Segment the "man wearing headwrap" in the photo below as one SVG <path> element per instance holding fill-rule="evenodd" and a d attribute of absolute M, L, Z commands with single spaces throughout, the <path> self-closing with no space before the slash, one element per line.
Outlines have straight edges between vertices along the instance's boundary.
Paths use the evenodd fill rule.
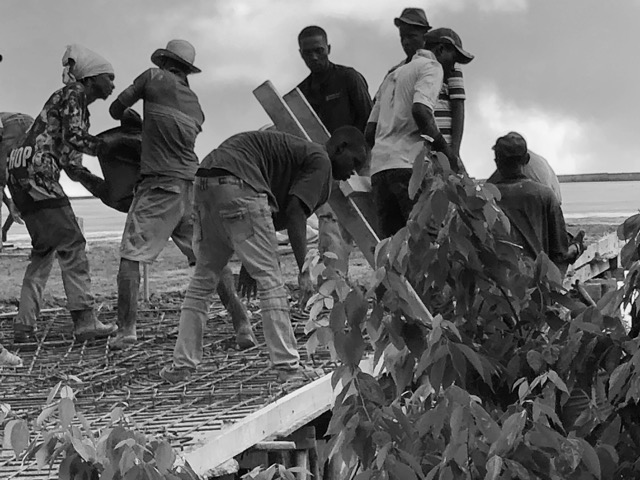
<path fill-rule="evenodd" d="M 82 154 L 95 155 L 107 152 L 117 145 L 89 134 L 89 105 L 98 99 L 106 99 L 114 89 L 114 73 L 111 64 L 98 54 L 79 45 L 70 45 L 63 56 L 65 86 L 52 94 L 24 138 L 15 145 L 8 157 L 8 186 L 14 202 L 23 218 L 32 241 L 31 259 L 24 276 L 18 314 L 14 321 L 14 343 L 35 341 L 36 323 L 45 286 L 56 254 L 60 265 L 69 310 L 74 324 L 74 335 L 78 341 L 108 336 L 118 328 L 114 325 L 105 325 L 98 320 L 94 310 L 88 259 L 85 250 L 86 241 L 76 219 L 68 198 L 59 182 L 61 171 L 65 171 L 70 179 L 97 189 L 105 182 L 82 166 Z"/>
<path fill-rule="evenodd" d="M 194 149 L 196 136 L 200 133 L 204 117 L 197 96 L 189 87 L 188 75 L 201 72 L 194 64 L 196 49 L 186 40 L 170 40 L 165 49 L 158 49 L 151 55 L 151 61 L 159 67 L 146 70 L 111 104 L 110 113 L 115 120 L 121 119 L 125 111 L 140 99 L 144 100 L 144 110 L 141 163 L 141 180 L 136 189 L 134 199 L 128 213 L 120 250 L 121 260 L 118 275 L 118 334 L 110 341 L 111 348 L 122 348 L 137 341 L 136 320 L 140 275 L 139 262 L 152 263 L 164 248 L 170 237 L 192 265 L 196 264 L 192 246 L 193 230 L 193 184 L 198 163 Z M 236 343 L 242 348 L 248 348 L 257 344 L 244 306 L 236 294 L 231 270 L 225 268 L 217 290 L 225 307 L 230 311 L 236 334 Z"/>

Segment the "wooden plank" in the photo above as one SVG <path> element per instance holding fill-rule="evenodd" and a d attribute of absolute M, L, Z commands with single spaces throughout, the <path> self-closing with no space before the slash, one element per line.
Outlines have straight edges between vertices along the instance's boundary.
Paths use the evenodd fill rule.
<path fill-rule="evenodd" d="M 619 255 L 621 250 L 625 243 L 619 239 L 616 232 L 613 232 L 601 238 L 593 244 L 589 245 L 578 259 L 574 263 L 572 266 L 574 270 L 580 269 L 580 267 L 589 263 L 596 259 L 601 260 L 615 258 Z"/>
<path fill-rule="evenodd" d="M 371 249 L 379 243 L 380 239 L 362 211 L 351 197 L 345 197 L 341 189 L 333 189 L 328 203 L 337 216 L 340 223 L 351 235 L 373 268 L 376 268 L 374 255 Z M 254 94 L 265 110 L 278 130 L 299 136 L 311 141 L 310 135 L 306 132 L 305 128 L 279 94 L 271 82 L 267 81 L 254 90 Z M 420 320 L 426 324 L 430 324 L 434 319 L 413 288 L 404 277 L 400 277 L 394 286 L 397 290 L 400 297 L 406 301 L 405 314 Z M 302 105 L 311 110 L 311 114 L 305 114 L 303 118 L 305 123 L 312 121 L 321 123 L 307 102 L 295 102 L 295 108 L 299 109 Z M 319 135 L 317 126 L 313 130 Z"/>
<path fill-rule="evenodd" d="M 321 121 L 314 110 L 310 106 L 304 96 L 298 88 L 295 89 L 284 95 L 283 99 L 295 117 L 304 129 L 309 139 L 314 142 L 324 145 L 330 139 L 330 133 Z"/>
<path fill-rule="evenodd" d="M 276 90 L 271 81 L 266 81 L 261 85 L 254 89 L 253 93 L 256 98 L 279 131 L 288 133 L 311 141 L 311 139 L 295 116 Z"/>
<path fill-rule="evenodd" d="M 565 288 L 569 289 L 578 281 L 583 283 L 617 266 L 618 262 L 614 261 L 619 257 L 621 250 L 625 243 L 618 238 L 615 232 L 603 237 L 596 242 L 588 246 L 583 253 L 567 270 L 563 284 Z"/>
<path fill-rule="evenodd" d="M 311 140 L 324 146 L 330 137 L 329 132 L 299 89 L 295 89 L 284 95 L 283 99 L 290 109 Z M 371 191 L 371 182 L 369 177 L 357 175 L 354 175 L 346 181 L 340 183 L 340 188 L 347 197 L 355 192 L 360 193 L 366 193 Z M 358 201 L 355 203 L 362 209 Z M 368 222 L 371 223 L 370 217 Z"/>
<path fill-rule="evenodd" d="M 196 433 L 193 438 L 194 446 L 190 446 L 184 458 L 201 478 L 209 478 L 217 466 L 231 459 L 263 441 L 269 438 L 288 435 L 316 418 L 323 413 L 331 409 L 336 395 L 340 393 L 342 387 L 339 384 L 334 392 L 331 383 L 331 373 L 310 383 L 244 418 L 238 422 L 219 432 Z M 375 368 L 372 357 L 366 357 L 359 365 L 364 372 L 374 375 L 378 374 L 381 366 Z"/>

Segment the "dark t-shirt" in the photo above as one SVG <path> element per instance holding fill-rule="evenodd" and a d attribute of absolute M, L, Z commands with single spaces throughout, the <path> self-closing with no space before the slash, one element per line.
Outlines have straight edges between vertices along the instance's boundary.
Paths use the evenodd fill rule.
<path fill-rule="evenodd" d="M 539 253 L 544 251 L 554 263 L 564 263 L 567 255 L 568 245 L 568 237 L 562 210 L 556 196 L 550 188 L 522 176 L 516 179 L 500 180 L 495 183 L 502 196 L 498 204 L 509 219 L 511 224 L 511 234 L 514 242 L 522 246 L 526 254 L 532 258 L 536 258 Z"/>
<path fill-rule="evenodd" d="M 237 134 L 224 141 L 220 146 L 204 158 L 195 176 L 205 177 L 214 175 L 216 170 L 224 170 L 243 180 L 258 192 L 267 194 L 274 213 L 274 222 L 277 229 L 286 226 L 285 213 L 291 196 L 297 196 L 306 208 L 308 216 L 328 199 L 332 180 L 330 159 L 322 146 L 285 133 L 269 131 L 254 131 Z"/>
<path fill-rule="evenodd" d="M 372 102 L 366 81 L 362 75 L 354 69 L 346 66 L 331 64 L 329 71 L 318 74 L 311 74 L 300 83 L 298 87 L 323 123 L 331 135 L 338 128 L 346 125 L 353 126 L 364 131 L 372 106 Z"/>

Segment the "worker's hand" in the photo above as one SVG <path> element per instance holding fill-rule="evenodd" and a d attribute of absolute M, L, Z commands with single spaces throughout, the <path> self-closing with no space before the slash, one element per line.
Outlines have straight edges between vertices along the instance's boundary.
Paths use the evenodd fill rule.
<path fill-rule="evenodd" d="M 570 240 L 569 248 L 568 249 L 567 260 L 571 263 L 575 262 L 585 250 L 584 237 L 585 239 L 585 231 L 581 230 Z"/>
<path fill-rule="evenodd" d="M 306 306 L 307 302 L 314 293 L 314 286 L 310 276 L 309 271 L 305 271 L 300 273 L 298 277 L 299 293 L 299 305 L 303 310 Z"/>
<path fill-rule="evenodd" d="M 9 203 L 9 210 L 10 214 L 15 222 L 18 224 L 23 225 L 24 221 L 22 220 L 21 215 L 17 208 L 16 207 L 14 202 Z"/>
<path fill-rule="evenodd" d="M 121 124 L 124 130 L 141 130 L 142 126 L 142 118 L 138 112 L 131 108 L 127 108 L 124 112 L 121 119 Z"/>
<path fill-rule="evenodd" d="M 257 284 L 255 280 L 248 272 L 243 265 L 240 270 L 239 275 L 237 289 L 241 297 L 245 297 L 249 300 L 257 297 Z"/>

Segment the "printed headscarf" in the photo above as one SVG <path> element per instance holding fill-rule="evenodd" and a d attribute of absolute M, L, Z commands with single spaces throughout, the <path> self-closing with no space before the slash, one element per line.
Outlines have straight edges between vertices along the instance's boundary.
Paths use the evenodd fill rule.
<path fill-rule="evenodd" d="M 67 47 L 62 59 L 63 68 L 62 80 L 65 85 L 89 77 L 99 75 L 105 73 L 114 73 L 112 65 L 104 57 L 89 49 L 78 44 L 72 44 Z"/>

